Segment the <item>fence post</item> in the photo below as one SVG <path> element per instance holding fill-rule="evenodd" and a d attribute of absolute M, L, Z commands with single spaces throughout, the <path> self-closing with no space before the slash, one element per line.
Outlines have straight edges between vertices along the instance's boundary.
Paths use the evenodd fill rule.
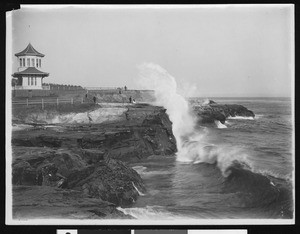
<path fill-rule="evenodd" d="M 42 98 L 42 109 L 44 109 L 44 103 Z"/>
<path fill-rule="evenodd" d="M 28 97 L 26 100 L 27 108 L 28 106 Z"/>

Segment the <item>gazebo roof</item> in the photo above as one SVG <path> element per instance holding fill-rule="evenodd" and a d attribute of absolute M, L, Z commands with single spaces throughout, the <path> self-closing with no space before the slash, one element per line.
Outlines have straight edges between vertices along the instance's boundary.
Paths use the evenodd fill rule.
<path fill-rule="evenodd" d="M 39 70 L 34 67 L 29 67 L 25 70 L 20 72 L 16 72 L 11 76 L 16 77 L 23 75 L 41 75 L 47 77 L 45 76 L 49 76 L 49 73 L 43 72 Z"/>
<path fill-rule="evenodd" d="M 28 55 L 35 56 L 44 57 L 45 55 L 35 50 L 31 44 L 29 43 L 27 47 L 22 51 L 18 53 L 17 53 L 14 55 L 18 57 L 20 56 L 24 56 Z"/>

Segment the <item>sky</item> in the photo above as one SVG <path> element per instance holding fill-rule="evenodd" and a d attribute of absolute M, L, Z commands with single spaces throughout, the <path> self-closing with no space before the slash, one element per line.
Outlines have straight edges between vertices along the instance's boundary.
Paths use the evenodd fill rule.
<path fill-rule="evenodd" d="M 149 62 L 157 64 L 167 70 L 176 80 L 179 88 L 193 96 L 222 97 L 287 97 L 291 96 L 294 79 L 294 41 L 293 9 L 292 5 L 270 5 L 266 6 L 250 5 L 246 6 L 236 5 L 211 6 L 207 5 L 190 7 L 145 7 L 141 8 L 133 7 L 81 7 L 67 6 L 53 9 L 26 7 L 12 12 L 12 52 L 11 57 L 13 72 L 17 71 L 18 62 L 14 54 L 23 50 L 30 42 L 36 50 L 44 54 L 41 70 L 50 73 L 49 77 L 45 78 L 43 82 L 52 83 L 79 85 L 86 87 L 122 87 L 126 85 L 129 89 L 139 89 L 138 65 Z"/>

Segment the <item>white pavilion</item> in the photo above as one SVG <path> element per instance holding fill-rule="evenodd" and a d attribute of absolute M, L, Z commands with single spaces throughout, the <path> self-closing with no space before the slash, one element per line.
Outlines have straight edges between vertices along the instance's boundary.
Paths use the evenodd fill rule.
<path fill-rule="evenodd" d="M 15 72 L 12 76 L 17 79 L 16 86 L 13 88 L 17 89 L 34 90 L 51 89 L 50 88 L 49 86 L 43 86 L 43 78 L 48 77 L 50 73 L 43 72 L 39 70 L 41 68 L 42 64 L 42 59 L 45 55 L 35 50 L 31 44 L 29 43 L 27 47 L 22 51 L 14 55 L 18 58 L 18 65 L 19 63 L 18 72 Z"/>

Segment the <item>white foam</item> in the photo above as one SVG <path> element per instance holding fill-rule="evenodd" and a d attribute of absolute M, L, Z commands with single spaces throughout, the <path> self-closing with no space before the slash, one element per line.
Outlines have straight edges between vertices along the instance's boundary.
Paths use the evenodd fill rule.
<path fill-rule="evenodd" d="M 132 184 L 133 186 L 140 196 L 145 196 L 145 194 L 144 194 L 138 190 L 138 189 L 135 185 L 133 181 Z"/>
<path fill-rule="evenodd" d="M 28 129 L 35 127 L 34 126 L 26 124 L 14 124 L 12 127 L 12 131 L 18 131 Z"/>
<path fill-rule="evenodd" d="M 142 174 L 147 168 L 148 167 L 140 166 L 135 166 L 131 168 L 134 169 L 138 174 Z"/>
<path fill-rule="evenodd" d="M 162 208 L 164 207 L 158 206 L 147 206 L 145 207 L 128 208 L 124 208 L 118 207 L 117 209 L 127 215 L 130 215 L 137 219 L 142 220 L 166 220 L 181 219 L 185 219 L 189 217 L 180 216 L 167 211 Z"/>
<path fill-rule="evenodd" d="M 229 116 L 227 119 L 242 120 L 254 120 L 254 117 L 250 117 L 249 115 L 249 117 L 243 116 L 234 116 L 236 117 Z"/>
<path fill-rule="evenodd" d="M 227 126 L 223 124 L 219 121 L 215 121 L 215 123 L 219 129 L 227 128 Z"/>

